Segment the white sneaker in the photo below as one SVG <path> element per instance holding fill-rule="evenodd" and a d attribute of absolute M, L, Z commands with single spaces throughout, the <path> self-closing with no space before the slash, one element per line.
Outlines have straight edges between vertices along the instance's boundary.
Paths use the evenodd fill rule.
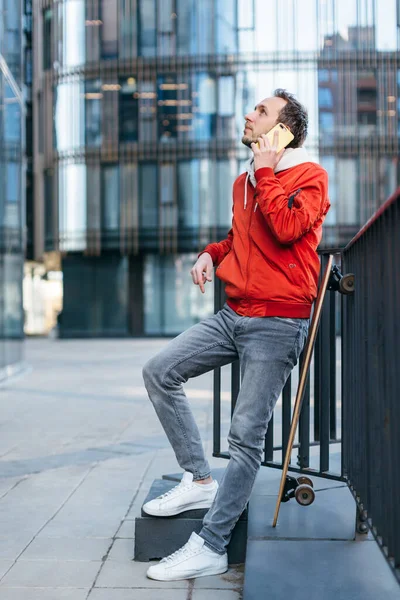
<path fill-rule="evenodd" d="M 150 567 L 147 571 L 147 577 L 153 579 L 161 581 L 167 581 L 178 580 L 225 573 L 228 569 L 227 553 L 221 555 L 213 551 L 204 545 L 204 540 L 194 532 L 193 532 L 185 545 L 175 552 L 164 558 L 157 564 Z"/>
<path fill-rule="evenodd" d="M 214 480 L 209 484 L 198 484 L 193 481 L 193 476 L 190 472 L 185 472 L 180 483 L 169 491 L 143 505 L 144 512 L 153 516 L 172 516 L 191 509 L 210 508 L 213 502 L 218 489 L 218 483 Z"/>

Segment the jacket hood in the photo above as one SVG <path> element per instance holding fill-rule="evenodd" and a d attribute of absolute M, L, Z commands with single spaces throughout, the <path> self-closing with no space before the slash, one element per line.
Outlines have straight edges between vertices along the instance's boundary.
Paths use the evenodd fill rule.
<path fill-rule="evenodd" d="M 317 162 L 310 159 L 307 151 L 303 146 L 298 148 L 287 148 L 283 154 L 282 157 L 274 170 L 275 173 L 282 171 L 307 162 Z M 251 157 L 247 164 L 245 169 L 247 174 L 245 184 L 245 188 L 244 207 L 246 210 L 247 204 L 247 183 L 249 179 L 251 183 L 256 188 L 256 183 L 254 167 L 254 157 Z M 257 208 L 257 203 L 255 209 Z"/>

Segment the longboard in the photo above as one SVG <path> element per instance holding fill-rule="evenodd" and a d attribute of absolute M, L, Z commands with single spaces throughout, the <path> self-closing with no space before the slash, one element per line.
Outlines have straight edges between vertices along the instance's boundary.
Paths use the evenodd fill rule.
<path fill-rule="evenodd" d="M 315 341 L 318 330 L 323 303 L 331 274 L 332 269 L 333 255 L 329 255 L 327 263 L 315 302 L 314 311 L 310 325 L 308 337 L 304 351 L 304 358 L 301 369 L 291 425 L 287 448 L 282 473 L 280 485 L 272 527 L 276 526 L 277 521 L 286 483 L 289 464 L 293 447 L 294 439 L 298 424 L 310 362 Z M 306 484 L 305 492 L 305 496 L 313 490 L 307 490 L 310 486 Z M 309 478 L 304 478 L 303 484 L 307 483 L 305 480 Z"/>

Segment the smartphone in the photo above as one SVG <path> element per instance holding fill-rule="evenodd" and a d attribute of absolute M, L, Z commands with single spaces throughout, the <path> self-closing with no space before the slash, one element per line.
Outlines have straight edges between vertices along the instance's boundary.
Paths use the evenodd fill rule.
<path fill-rule="evenodd" d="M 267 133 L 267 137 L 271 145 L 273 144 L 274 140 L 274 132 L 277 131 L 279 132 L 277 152 L 278 152 L 283 148 L 287 146 L 294 138 L 294 136 L 288 128 L 282 123 L 278 123 Z"/>

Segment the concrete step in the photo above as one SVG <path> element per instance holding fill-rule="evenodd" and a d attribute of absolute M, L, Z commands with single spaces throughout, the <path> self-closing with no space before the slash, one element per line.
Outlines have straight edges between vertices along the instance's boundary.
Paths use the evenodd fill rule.
<path fill-rule="evenodd" d="M 261 469 L 249 503 L 248 526 L 248 537 L 243 600 L 258 600 L 262 598 L 308 600 L 394 600 L 400 600 L 400 588 L 391 570 L 371 534 L 355 537 L 356 507 L 355 502 L 347 486 L 339 482 L 311 476 L 316 494 L 315 502 L 307 507 L 301 506 L 293 499 L 281 505 L 277 527 L 273 529 L 272 524 L 281 473 L 270 469 Z"/>
<path fill-rule="evenodd" d="M 202 520 L 209 509 L 199 509 L 187 511 L 173 517 L 153 517 L 146 514 L 142 509 L 141 516 L 135 519 L 135 537 L 134 560 L 143 562 L 162 558 L 177 550 L 187 542 L 192 532 L 199 533 L 202 527 Z M 247 507 L 239 519 L 234 529 L 228 549 L 228 558 L 229 564 L 236 564 L 243 563 L 245 559 L 247 540 Z M 180 481 L 182 473 L 166 475 L 161 479 L 155 480 L 143 504 L 168 491 Z M 212 471 L 212 477 L 219 481 L 225 469 L 216 469 Z"/>

